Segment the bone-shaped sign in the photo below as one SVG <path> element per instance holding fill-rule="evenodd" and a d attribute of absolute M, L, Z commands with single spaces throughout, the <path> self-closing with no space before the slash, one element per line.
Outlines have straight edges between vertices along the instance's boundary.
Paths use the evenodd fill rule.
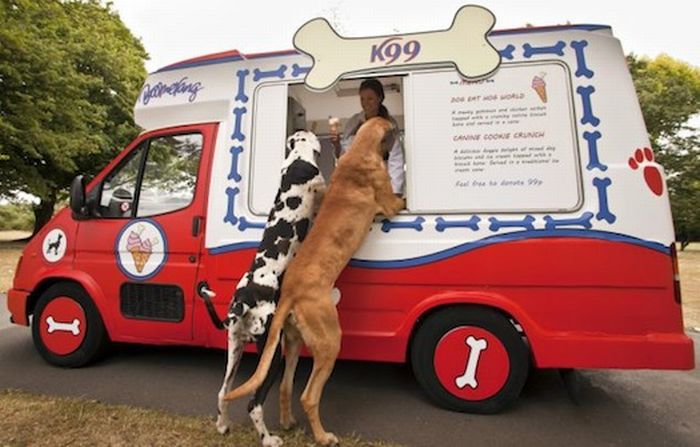
<path fill-rule="evenodd" d="M 46 320 L 47 324 L 49 325 L 48 329 L 48 333 L 50 334 L 57 331 L 71 332 L 75 337 L 81 333 L 79 328 L 80 322 L 78 319 L 74 319 L 71 323 L 64 323 L 56 322 L 52 316 L 49 316 Z"/>
<path fill-rule="evenodd" d="M 311 57 L 314 61 L 313 66 L 306 76 L 305 83 L 309 89 L 320 92 L 329 90 L 344 74 L 391 69 L 397 66 L 433 65 L 444 63 L 452 63 L 463 78 L 471 80 L 487 77 L 496 71 L 501 61 L 500 53 L 488 42 L 487 35 L 495 23 L 495 16 L 488 10 L 480 6 L 468 5 L 459 9 L 450 28 L 446 30 L 423 33 L 366 38 L 344 38 L 337 34 L 328 21 L 322 18 L 316 18 L 302 25 L 295 34 L 293 41 L 295 48 Z"/>
<path fill-rule="evenodd" d="M 466 344 L 471 348 L 466 368 L 464 374 L 454 380 L 456 385 L 460 390 L 466 386 L 470 386 L 473 390 L 478 387 L 478 383 L 476 379 L 476 372 L 481 352 L 487 348 L 487 343 L 486 339 L 477 339 L 470 335 L 466 340 Z"/>

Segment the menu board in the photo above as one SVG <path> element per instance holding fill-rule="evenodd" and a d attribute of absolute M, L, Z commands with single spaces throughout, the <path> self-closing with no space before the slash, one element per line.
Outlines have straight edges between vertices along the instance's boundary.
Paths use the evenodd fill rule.
<path fill-rule="evenodd" d="M 564 211 L 578 208 L 581 199 L 580 174 L 572 97 L 568 67 L 556 61 L 503 65 L 492 78 L 473 82 L 464 81 L 455 71 L 446 71 L 414 74 L 411 81 L 413 126 L 408 131 L 407 173 L 409 181 L 407 195 L 409 209 L 415 212 L 483 212 Z"/>

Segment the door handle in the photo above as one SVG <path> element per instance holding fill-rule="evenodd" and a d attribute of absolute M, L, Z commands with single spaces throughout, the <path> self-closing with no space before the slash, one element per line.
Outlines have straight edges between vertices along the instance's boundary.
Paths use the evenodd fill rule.
<path fill-rule="evenodd" d="M 194 216 L 192 222 L 192 236 L 195 237 L 199 236 L 201 229 L 203 220 L 203 216 Z"/>

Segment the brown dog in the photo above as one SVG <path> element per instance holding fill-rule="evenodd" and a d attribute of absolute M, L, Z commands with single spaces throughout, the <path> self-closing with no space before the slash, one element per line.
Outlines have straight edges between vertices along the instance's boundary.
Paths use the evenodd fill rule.
<path fill-rule="evenodd" d="M 286 427 L 293 423 L 290 404 L 294 371 L 303 339 L 314 359 L 312 372 L 300 400 L 309 420 L 316 442 L 325 445 L 338 444 L 336 436 L 324 430 L 319 417 L 319 403 L 323 388 L 331 373 L 340 348 L 341 332 L 336 309 L 331 299 L 331 293 L 338 276 L 366 237 L 376 214 L 392 217 L 405 205 L 405 201 L 394 195 L 383 158 L 388 152 L 394 137 L 390 121 L 377 117 L 369 120 L 359 129 L 348 152 L 340 159 L 332 177 L 315 222 L 288 268 L 282 285 L 280 301 L 270 327 L 268 339 L 261 356 L 257 370 L 247 382 L 225 395 L 227 401 L 252 393 L 260 386 L 268 372 L 275 349 L 280 340 L 280 333 L 284 325 L 287 362 L 280 390 L 281 424 Z"/>

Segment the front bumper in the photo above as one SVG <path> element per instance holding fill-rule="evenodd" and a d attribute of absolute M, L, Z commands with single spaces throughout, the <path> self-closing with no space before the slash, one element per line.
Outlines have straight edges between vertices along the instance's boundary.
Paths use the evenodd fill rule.
<path fill-rule="evenodd" d="M 8 309 L 11 315 L 11 322 L 20 325 L 27 326 L 29 325 L 29 321 L 27 313 L 27 303 L 30 293 L 26 291 L 15 289 L 9 289 L 7 297 L 7 303 Z"/>

